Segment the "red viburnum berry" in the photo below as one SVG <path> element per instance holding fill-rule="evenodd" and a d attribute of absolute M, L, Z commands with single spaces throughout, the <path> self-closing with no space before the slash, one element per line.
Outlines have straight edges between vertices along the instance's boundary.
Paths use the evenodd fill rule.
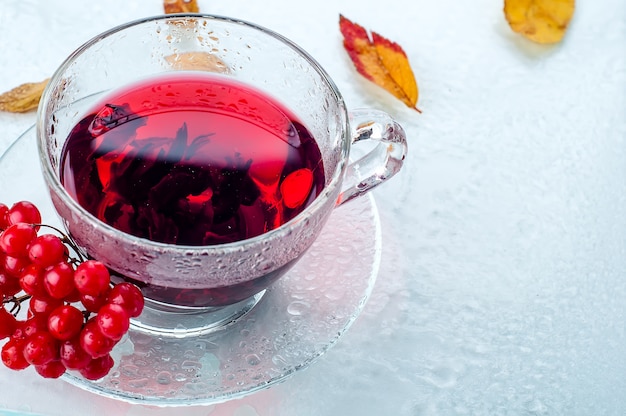
<path fill-rule="evenodd" d="M 41 331 L 47 331 L 47 316 L 35 315 L 24 321 L 18 321 L 18 324 L 14 332 L 11 337 L 15 339 L 19 339 L 23 340 L 35 333 Z"/>
<path fill-rule="evenodd" d="M 133 284 L 127 282 L 123 282 L 114 286 L 111 290 L 108 297 L 108 303 L 117 304 L 123 307 L 131 318 L 139 317 L 144 307 L 144 298 L 139 288 Z"/>
<path fill-rule="evenodd" d="M 104 335 L 100 330 L 97 323 L 93 317 L 84 326 L 79 335 L 80 345 L 83 349 L 86 352 L 93 358 L 99 358 L 111 352 L 115 344 L 115 342 L 110 338 Z"/>
<path fill-rule="evenodd" d="M 84 319 L 83 313 L 75 307 L 71 305 L 61 305 L 52 311 L 48 317 L 48 330 L 57 340 L 65 341 L 77 337 L 82 330 Z"/>
<path fill-rule="evenodd" d="M 44 270 L 33 264 L 26 266 L 20 276 L 19 281 L 20 285 L 24 291 L 29 295 L 44 299 L 50 297 L 49 293 L 47 291 L 44 282 Z"/>
<path fill-rule="evenodd" d="M 49 378 L 53 379 L 58 378 L 66 372 L 66 368 L 63 363 L 59 360 L 54 360 L 42 365 L 36 365 L 35 368 L 38 374 L 45 378 Z"/>
<path fill-rule="evenodd" d="M 42 268 L 52 266 L 67 259 L 68 255 L 68 250 L 64 243 L 58 236 L 50 234 L 44 234 L 36 237 L 30 244 L 28 250 L 28 256 L 32 263 Z"/>
<path fill-rule="evenodd" d="M 103 377 L 108 374 L 108 373 L 114 365 L 114 361 L 109 353 L 105 355 L 91 360 L 90 363 L 83 368 L 79 370 L 80 374 L 84 377 L 89 380 L 97 380 Z"/>
<path fill-rule="evenodd" d="M 71 294 L 76 289 L 74 285 L 74 268 L 66 262 L 60 262 L 46 269 L 43 274 L 43 280 L 46 291 L 52 297 L 58 299 L 63 299 Z"/>
<path fill-rule="evenodd" d="M 0 266 L 0 289 L 5 297 L 10 297 L 15 295 L 21 291 L 22 289 L 19 282 L 18 278 L 11 276 L 3 271 Z"/>
<path fill-rule="evenodd" d="M 16 257 L 28 257 L 28 245 L 37 237 L 37 232 L 34 227 L 26 223 L 17 223 L 4 230 L 0 236 L 0 248 L 7 256 Z"/>
<path fill-rule="evenodd" d="M 39 331 L 29 336 L 25 339 L 23 351 L 24 357 L 26 361 L 33 365 L 42 365 L 59 358 L 59 348 L 60 344 L 58 340 L 53 337 L 48 331 Z"/>
<path fill-rule="evenodd" d="M 9 227 L 10 225 L 7 218 L 7 214 L 9 210 L 8 206 L 2 203 L 0 203 L 0 231 L 1 231 Z"/>
<path fill-rule="evenodd" d="M 16 318 L 10 313 L 0 304 L 0 340 L 7 338 L 12 336 L 18 324 Z"/>
<path fill-rule="evenodd" d="M 4 269 L 4 273 L 11 277 L 19 278 L 25 267 L 31 264 L 30 260 L 26 257 L 14 257 L 6 255 L 2 259 L 1 269 Z"/>
<path fill-rule="evenodd" d="M 107 337 L 115 341 L 119 341 L 128 330 L 130 323 L 129 316 L 125 309 L 121 306 L 116 304 L 111 304 L 109 303 L 100 308 L 95 318 L 101 333 Z"/>
<path fill-rule="evenodd" d="M 80 295 L 80 301 L 84 307 L 87 311 L 97 313 L 100 308 L 105 305 L 108 301 L 108 296 L 109 292 L 106 292 L 98 296 L 86 295 Z"/>
<path fill-rule="evenodd" d="M 60 348 L 60 357 L 61 361 L 67 369 L 76 370 L 83 368 L 92 360 L 91 355 L 86 352 L 80 345 L 80 339 L 77 337 L 72 339 L 62 342 Z"/>
<path fill-rule="evenodd" d="M 43 315 L 47 317 L 54 309 L 64 304 L 62 299 L 56 299 L 49 297 L 43 297 L 32 296 L 29 302 L 29 312 L 33 315 Z"/>
<path fill-rule="evenodd" d="M 3 346 L 0 354 L 3 364 L 10 369 L 15 370 L 21 370 L 29 367 L 30 363 L 25 359 L 23 351 L 24 349 L 24 340 L 11 338 Z"/>
<path fill-rule="evenodd" d="M 28 224 L 41 224 L 41 215 L 39 209 L 32 203 L 28 201 L 19 201 L 14 204 L 8 211 L 6 215 L 9 224 L 27 223 Z"/>
<path fill-rule="evenodd" d="M 74 274 L 74 280 L 76 288 L 81 295 L 86 295 L 97 296 L 109 290 L 110 280 L 110 275 L 108 269 L 101 262 L 93 260 L 88 260 L 78 265 Z"/>

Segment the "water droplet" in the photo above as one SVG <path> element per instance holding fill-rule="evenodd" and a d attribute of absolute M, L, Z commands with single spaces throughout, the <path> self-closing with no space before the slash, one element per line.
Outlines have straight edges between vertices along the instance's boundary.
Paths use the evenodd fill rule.
<path fill-rule="evenodd" d="M 274 364 L 283 366 L 287 364 L 287 360 L 281 355 L 274 355 L 272 358 L 273 365 Z"/>
<path fill-rule="evenodd" d="M 270 260 L 266 260 L 259 263 L 258 268 L 262 271 L 268 271 L 274 268 L 275 264 L 274 261 Z"/>
<path fill-rule="evenodd" d="M 139 374 L 139 369 L 137 366 L 133 365 L 125 365 L 120 368 L 121 373 L 125 376 L 135 376 Z"/>
<path fill-rule="evenodd" d="M 335 301 L 339 300 L 344 296 L 344 292 L 338 290 L 334 290 L 333 289 L 326 291 L 324 294 L 324 296 L 328 299 Z"/>
<path fill-rule="evenodd" d="M 166 385 L 170 384 L 172 380 L 172 376 L 171 373 L 165 371 L 161 371 L 163 372 L 158 373 L 156 377 L 157 384 L 158 383 L 162 385 Z"/>
<path fill-rule="evenodd" d="M 147 386 L 149 382 L 149 379 L 147 378 L 139 378 L 141 379 L 130 380 L 128 383 L 131 387 L 136 388 L 141 388 Z"/>
<path fill-rule="evenodd" d="M 301 301 L 293 301 L 288 305 L 287 310 L 288 313 L 295 316 L 299 316 L 307 312 L 307 311 L 310 307 L 310 306 L 307 302 Z"/>
<path fill-rule="evenodd" d="M 255 366 L 261 363 L 261 360 L 259 356 L 255 354 L 251 354 L 246 357 L 246 361 L 249 365 L 254 366 Z"/>
<path fill-rule="evenodd" d="M 188 371 L 199 370 L 201 367 L 200 363 L 196 361 L 189 360 L 185 360 L 181 365 L 181 368 Z"/>

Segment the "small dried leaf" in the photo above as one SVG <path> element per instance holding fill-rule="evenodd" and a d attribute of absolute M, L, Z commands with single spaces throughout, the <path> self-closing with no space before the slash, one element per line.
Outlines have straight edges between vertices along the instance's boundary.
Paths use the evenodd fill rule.
<path fill-rule="evenodd" d="M 417 110 L 416 106 L 418 98 L 418 87 L 407 56 L 401 46 L 374 32 L 369 36 L 366 30 L 361 26 L 340 15 L 340 30 L 344 39 L 343 45 L 355 66 L 356 70 L 363 76 L 386 90 L 402 101 L 408 106 Z"/>
<path fill-rule="evenodd" d="M 545 44 L 557 43 L 561 41 L 566 31 L 575 9 L 575 0 L 504 0 L 504 10 L 505 16 L 512 30 L 535 42 Z"/>
<path fill-rule="evenodd" d="M 36 83 L 25 83 L 15 88 L 0 95 L 0 111 L 5 111 L 19 113 L 27 112 L 37 108 L 42 94 L 49 79 Z"/>
<path fill-rule="evenodd" d="M 170 55 L 165 58 L 172 68 L 178 70 L 200 70 L 212 72 L 223 73 L 229 72 L 229 68 L 227 66 L 220 58 L 213 54 L 206 52 L 186 52 L 184 53 L 178 53 Z"/>
<path fill-rule="evenodd" d="M 185 13 L 199 13 L 199 8 L 196 0 L 163 0 L 164 14 Z"/>

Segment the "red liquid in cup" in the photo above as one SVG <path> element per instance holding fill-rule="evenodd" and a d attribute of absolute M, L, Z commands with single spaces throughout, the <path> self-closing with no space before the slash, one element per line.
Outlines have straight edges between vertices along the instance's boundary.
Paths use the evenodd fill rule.
<path fill-rule="evenodd" d="M 173 244 L 196 246 L 229 243 L 257 236 L 280 226 L 300 213 L 321 192 L 325 182 L 323 164 L 319 148 L 312 136 L 289 110 L 262 92 L 224 77 L 203 73 L 177 72 L 145 80 L 118 91 L 101 102 L 73 128 L 64 146 L 61 164 L 61 181 L 68 192 L 80 205 L 100 220 L 123 232 L 154 241 Z M 202 290 L 142 288 L 148 297 L 168 303 L 199 305 L 229 304 L 249 297 L 278 277 L 267 275 L 241 286 Z"/>

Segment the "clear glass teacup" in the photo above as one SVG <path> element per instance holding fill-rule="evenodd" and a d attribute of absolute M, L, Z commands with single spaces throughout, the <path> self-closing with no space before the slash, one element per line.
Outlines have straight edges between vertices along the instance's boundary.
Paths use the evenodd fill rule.
<path fill-rule="evenodd" d="M 153 333 L 179 337 L 220 329 L 235 321 L 255 305 L 269 286 L 288 271 L 316 239 L 333 209 L 381 184 L 400 170 L 407 150 L 404 130 L 386 113 L 368 109 L 348 111 L 335 84 L 315 60 L 293 42 L 265 28 L 235 19 L 209 15 L 191 14 L 150 17 L 116 27 L 88 41 L 67 58 L 51 78 L 40 103 L 36 128 L 41 165 L 53 204 L 69 234 L 86 254 L 105 263 L 118 278 L 137 283 L 146 297 L 146 310 L 134 323 L 137 328 Z M 102 129 L 124 133 L 123 128 L 136 120 L 145 108 L 155 111 L 152 95 L 131 112 L 123 101 L 115 105 L 107 104 L 111 93 L 150 79 L 182 79 L 182 85 L 206 76 L 208 82 L 223 82 L 227 91 L 233 85 L 251 89 L 294 116 L 302 128 L 313 137 L 318 150 L 321 184 L 298 213 L 247 238 L 233 241 L 193 244 L 165 242 L 123 231 L 86 208 L 76 195 L 84 190 L 82 185 L 69 185 L 62 175 L 68 168 L 66 150 L 68 138 L 90 116 L 87 131 L 94 135 Z M 197 95 L 169 100 L 169 106 L 220 106 L 220 110 L 238 119 L 252 120 L 266 130 L 278 128 L 273 120 L 264 120 L 255 104 L 244 98 L 229 104 L 229 94 L 210 99 L 199 89 Z M 274 205 L 285 203 L 288 211 L 299 201 L 287 203 L 281 194 L 287 174 L 277 170 Z M 350 158 L 351 145 L 363 141 L 371 143 L 358 159 Z M 215 190 L 195 191 L 176 204 L 190 204 L 201 195 L 215 195 Z M 112 144 L 102 160 L 118 165 L 134 161 L 111 162 L 121 151 Z M 135 148 L 139 129 L 125 129 L 130 138 L 124 138 L 129 148 Z M 124 172 L 117 179 L 125 187 L 138 179 Z M 109 181 L 98 173 L 88 173 L 89 181 Z M 193 140 L 180 137 L 181 127 L 176 125 L 172 140 Z M 135 218 L 134 207 L 130 215 L 125 207 L 117 217 Z M 249 171 L 254 170 L 255 156 L 244 164 Z M 239 158 L 243 150 L 235 148 L 229 160 Z M 266 179 L 253 178 L 246 186 L 258 185 Z M 99 184 L 102 188 L 83 199 L 98 197 L 105 185 Z M 291 125 L 287 135 L 303 134 Z M 237 211 L 234 224 L 242 224 L 241 213 Z M 247 210 L 248 202 L 240 202 L 236 209 Z M 156 101 L 176 95 L 165 92 Z M 311 185 L 306 181 L 296 183 L 296 188 Z M 193 174 L 186 174 L 186 181 L 195 181 Z M 226 139 L 221 142 L 222 150 L 230 142 Z M 293 147 L 299 146 L 285 139 Z"/>

